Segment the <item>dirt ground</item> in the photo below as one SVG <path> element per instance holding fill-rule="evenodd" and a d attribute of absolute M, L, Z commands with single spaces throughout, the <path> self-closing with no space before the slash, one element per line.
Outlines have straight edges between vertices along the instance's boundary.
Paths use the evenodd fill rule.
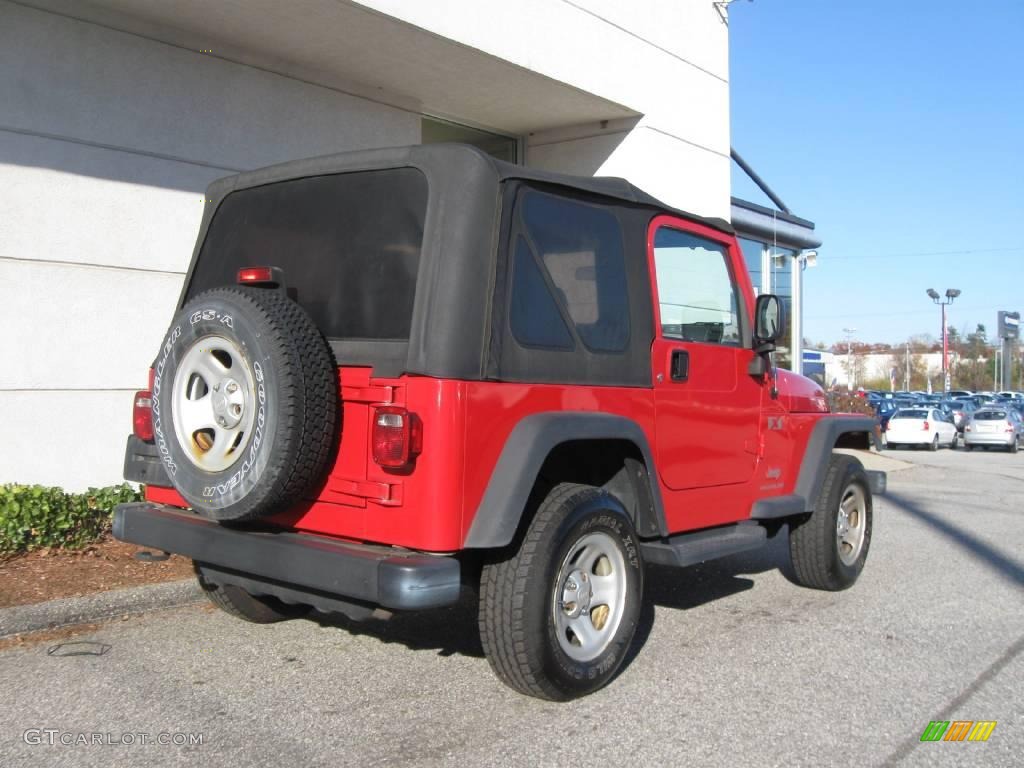
<path fill-rule="evenodd" d="M 191 560 L 175 556 L 164 562 L 148 563 L 134 559 L 133 555 L 140 547 L 108 537 L 93 545 L 79 551 L 43 550 L 0 560 L 0 608 L 41 602 L 56 598 L 75 597 L 107 590 L 184 579 L 192 576 Z"/>

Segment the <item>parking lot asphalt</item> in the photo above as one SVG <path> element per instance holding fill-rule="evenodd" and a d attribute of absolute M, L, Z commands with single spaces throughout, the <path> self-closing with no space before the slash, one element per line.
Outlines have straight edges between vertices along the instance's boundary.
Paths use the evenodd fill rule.
<path fill-rule="evenodd" d="M 585 766 L 708 765 L 712 766 L 1021 765 L 1024 736 L 1024 454 L 893 451 L 914 467 L 889 475 L 889 495 L 876 501 L 875 528 L 866 571 L 847 593 L 823 593 L 800 588 L 787 581 L 788 554 L 782 537 L 760 551 L 681 571 L 648 569 L 648 600 L 633 659 L 610 687 L 576 703 L 553 704 L 522 697 L 499 685 L 481 654 L 471 601 L 448 611 L 359 625 L 335 617 L 266 626 L 247 625 L 204 606 L 166 610 L 111 622 L 69 639 L 94 644 L 53 649 L 54 639 L 0 650 L 0 766 L 218 765 L 243 766 Z M 931 720 L 995 720 L 997 725 L 986 743 L 919 741 Z M 124 744 L 60 745 L 96 733 L 104 740 L 124 740 L 124 734 L 198 733 L 204 743 L 191 746 Z M 28 729 L 60 731 L 51 737 Z"/>

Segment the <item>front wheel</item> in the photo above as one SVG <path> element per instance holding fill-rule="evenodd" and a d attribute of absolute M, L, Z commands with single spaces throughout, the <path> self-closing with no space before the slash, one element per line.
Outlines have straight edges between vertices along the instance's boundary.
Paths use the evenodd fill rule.
<path fill-rule="evenodd" d="M 791 559 L 797 582 L 803 586 L 832 591 L 845 589 L 853 585 L 863 569 L 871 541 L 873 513 L 871 492 L 866 474 L 860 462 L 852 456 L 834 453 L 830 459 L 823 484 L 812 514 L 802 523 L 791 526 L 789 538 Z"/>
<path fill-rule="evenodd" d="M 555 487 L 541 504 L 516 550 L 484 566 L 481 578 L 479 621 L 483 649 L 493 670 L 502 681 L 519 692 L 547 700 L 564 701 L 591 693 L 608 683 L 620 668 L 634 635 L 639 618 L 643 591 L 643 568 L 637 536 L 630 519 L 618 500 L 605 491 L 585 485 L 561 484 Z"/>
<path fill-rule="evenodd" d="M 950 450 L 957 450 L 959 443 L 959 434 L 954 434 L 951 440 L 950 445 Z"/>

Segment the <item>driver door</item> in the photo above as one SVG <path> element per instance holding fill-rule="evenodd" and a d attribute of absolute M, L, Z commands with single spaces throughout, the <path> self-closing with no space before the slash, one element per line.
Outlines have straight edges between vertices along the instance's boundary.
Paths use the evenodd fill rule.
<path fill-rule="evenodd" d="M 737 280 L 737 271 L 743 267 L 733 240 L 713 229 L 665 215 L 652 221 L 648 242 L 651 271 L 655 279 L 656 338 L 652 350 L 656 412 L 656 438 L 659 474 L 668 488 L 679 491 L 716 486 L 734 486 L 751 480 L 758 459 L 762 380 L 749 374 L 752 353 L 749 299 Z"/>

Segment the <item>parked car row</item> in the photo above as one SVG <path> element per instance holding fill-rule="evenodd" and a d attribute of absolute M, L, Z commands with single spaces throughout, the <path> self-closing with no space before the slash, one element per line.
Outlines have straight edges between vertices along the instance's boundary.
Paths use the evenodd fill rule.
<path fill-rule="evenodd" d="M 869 392 L 865 394 L 875 411 L 883 441 L 888 448 L 907 447 L 925 447 L 934 451 L 942 447 L 972 449 L 978 447 L 997 448 L 1016 453 L 1024 444 L 1024 393 L 1015 392 L 983 393 L 956 390 L 946 394 L 901 392 L 887 393 Z"/>

